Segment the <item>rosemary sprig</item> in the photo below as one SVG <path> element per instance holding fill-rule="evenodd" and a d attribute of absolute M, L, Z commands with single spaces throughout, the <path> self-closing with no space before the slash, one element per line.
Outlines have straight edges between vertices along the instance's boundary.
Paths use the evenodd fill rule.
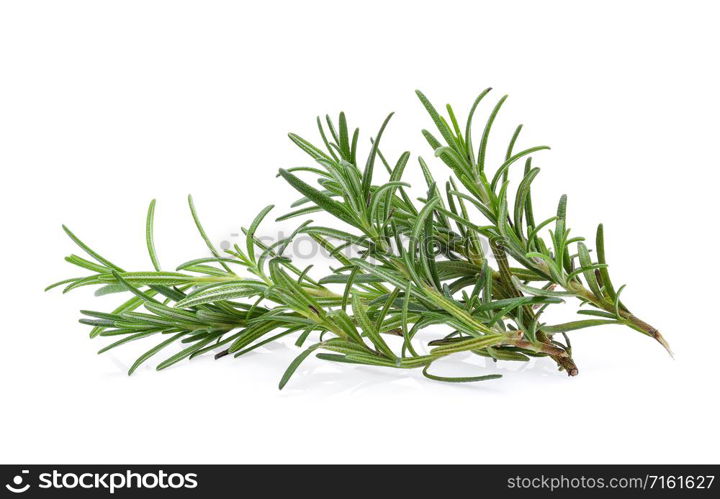
<path fill-rule="evenodd" d="M 153 233 L 155 201 L 150 202 L 146 222 L 146 243 L 153 271 L 128 272 L 110 262 L 65 228 L 68 235 L 90 259 L 73 254 L 65 260 L 91 274 L 65 280 L 48 287 L 63 286 L 65 292 L 84 286 L 99 286 L 97 294 L 129 292 L 129 299 L 110 313 L 84 310 L 81 323 L 92 326 L 90 336 L 118 337 L 99 352 L 154 335 L 160 341 L 137 359 L 129 373 L 172 344 L 182 348 L 159 363 L 157 370 L 211 351 L 219 358 L 231 354 L 236 357 L 287 335 L 297 334 L 296 346 L 306 348 L 290 365 L 280 381 L 281 389 L 308 355 L 335 362 L 421 370 L 428 379 L 458 383 L 498 378 L 495 374 L 453 378 L 429 373 L 433 361 L 466 351 L 498 361 L 527 361 L 532 357 L 549 357 L 570 375 L 578 374 L 567 332 L 604 324 L 624 324 L 669 346 L 656 329 L 634 316 L 620 299 L 622 288 L 613 287 L 605 258 L 603 226 L 597 227 L 595 262 L 583 238 L 569 236 L 566 218 L 567 197 L 561 197 L 555 215 L 537 223 L 530 188 L 540 169 L 532 166 L 532 155 L 547 148 L 542 146 L 515 151 L 521 127 L 512 135 L 503 163 L 491 172 L 486 157 L 492 125 L 506 97 L 501 98 L 486 121 L 476 153 L 472 140 L 473 115 L 488 89 L 475 100 L 463 129 L 449 104 L 445 119 L 422 93 L 417 93 L 441 137 L 421 131 L 437 156 L 453 174 L 441 189 L 423 158 L 418 158 L 426 184 L 426 196 L 414 202 L 402 177 L 411 155 L 405 151 L 392 165 L 381 152 L 381 140 L 392 114 L 384 120 L 361 167 L 358 157 L 358 128 L 351 132 L 343 112 L 335 123 L 330 117 L 316 120 L 323 147 L 290 133 L 290 139 L 316 162 L 314 166 L 279 170 L 279 175 L 303 196 L 280 221 L 325 211 L 346 225 L 347 229 L 301 223 L 290 237 L 267 245 L 254 236 L 273 206 L 263 208 L 244 232 L 245 244 L 219 253 L 204 231 L 191 197 L 188 202 L 194 222 L 211 255 L 180 264 L 174 271 L 162 271 L 155 249 Z M 332 274 L 314 280 L 308 267 L 302 270 L 282 253 L 299 234 L 306 234 L 330 252 Z M 585 318 L 557 325 L 542 322 L 544 311 L 573 296 L 589 307 L 578 312 Z M 509 170 L 524 160 L 523 179 L 510 190 Z M 418 331 L 447 327 L 451 331 L 421 343 Z M 359 257 L 346 257 L 341 251 L 351 244 L 360 250 Z M 387 180 L 375 183 L 380 163 L 387 172 Z M 300 176 L 312 175 L 314 182 L 303 180 Z"/>
<path fill-rule="evenodd" d="M 564 194 L 559 201 L 556 216 L 535 225 L 530 191 L 532 182 L 539 172 L 539 168 L 532 168 L 530 154 L 549 148 L 545 146 L 533 147 L 514 153 L 514 146 L 522 126 L 518 126 L 510 141 L 504 163 L 495 171 L 489 184 L 484 162 L 485 150 L 494 119 L 507 96 L 500 98 L 485 126 L 476 162 L 471 147 L 460 147 L 470 143 L 469 136 L 463 136 L 458 128 L 453 132 L 424 95 L 417 91 L 419 97 L 446 142 L 445 147 L 427 131 L 422 131 L 438 157 L 448 166 L 475 197 L 474 201 L 485 208 L 482 212 L 494 226 L 488 233 L 502 273 L 505 253 L 509 254 L 527 270 L 555 285 L 559 286 L 582 301 L 602 311 L 591 314 L 620 322 L 655 339 L 670 353 L 669 346 L 658 330 L 633 315 L 620 300 L 619 296 L 624 286 L 616 290 L 611 282 L 605 257 L 603 224 L 598 225 L 596 237 L 597 261 L 593 261 L 582 237 L 570 238 L 566 220 L 567 198 Z M 509 208 L 508 195 L 509 186 L 508 173 L 510 167 L 525 157 L 524 177 L 517 188 L 512 213 Z M 552 332 L 563 332 L 599 324 L 586 320 L 553 327 Z M 554 228 L 550 233 L 550 243 L 542 239 L 539 228 L 554 221 Z M 465 129 L 471 130 L 471 115 Z M 464 174 L 469 171 L 476 177 L 470 178 Z M 533 290 L 525 287 L 524 291 L 533 294 Z M 487 89 L 478 99 L 486 95 L 491 89 Z M 516 286 L 515 292 L 519 292 L 522 286 Z M 453 117 L 452 108 L 448 106 L 449 113 Z"/>

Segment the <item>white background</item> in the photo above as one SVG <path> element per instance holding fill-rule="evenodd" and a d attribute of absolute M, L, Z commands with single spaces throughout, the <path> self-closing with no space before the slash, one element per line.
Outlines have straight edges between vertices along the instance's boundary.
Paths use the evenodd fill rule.
<path fill-rule="evenodd" d="M 2 172 L 2 288 L 0 450 L 1 462 L 216 462 L 239 463 L 312 462 L 544 462 L 718 462 L 719 458 L 717 275 L 718 88 L 717 53 L 720 39 L 714 2 L 604 2 L 602 6 L 576 2 L 317 2 L 144 2 L 3 2 L 0 7 L 0 168 Z M 207 254 L 189 219 L 184 197 L 191 191 L 210 235 L 216 243 L 239 231 L 266 203 L 277 202 L 280 214 L 296 196 L 275 174 L 278 168 L 308 163 L 285 137 L 291 129 L 315 140 L 314 116 L 343 109 L 363 131 L 363 148 L 388 111 L 396 111 L 384 144 L 391 158 L 405 150 L 433 157 L 418 131 L 430 124 L 412 91 L 421 87 L 439 106 L 450 100 L 463 117 L 475 94 L 487 86 L 511 95 L 499 119 L 492 154 L 502 154 L 514 124 L 524 122 L 522 145 L 551 144 L 554 150 L 538 155 L 537 202 L 549 217 L 560 194 L 569 193 L 569 221 L 576 234 L 592 235 L 597 221 L 606 225 L 607 249 L 615 282 L 629 284 L 624 298 L 634 311 L 663 331 L 677 355 L 673 362 L 655 342 L 626 328 L 609 327 L 578 331 L 572 337 L 580 375 L 570 380 L 543 359 L 520 371 L 516 366 L 485 367 L 474 358 L 445 363 L 445 373 L 491 371 L 507 374 L 500 381 L 458 386 L 427 381 L 419 373 L 332 365 L 310 358 L 283 392 L 276 390 L 279 377 L 298 350 L 290 344 L 273 345 L 238 360 L 201 358 L 158 373 L 149 365 L 130 378 L 124 373 L 143 344 L 97 357 L 103 339 L 89 341 L 86 328 L 76 323 L 81 308 L 109 310 L 115 298 L 95 299 L 90 291 L 42 293 L 44 285 L 78 273 L 61 259 L 75 250 L 60 229 L 61 222 L 125 268 L 150 269 L 144 250 L 144 216 L 149 199 L 157 198 L 157 247 L 165 267 Z M 409 178 L 420 185 L 415 158 Z M 447 174 L 441 165 L 432 163 L 438 178 Z"/>

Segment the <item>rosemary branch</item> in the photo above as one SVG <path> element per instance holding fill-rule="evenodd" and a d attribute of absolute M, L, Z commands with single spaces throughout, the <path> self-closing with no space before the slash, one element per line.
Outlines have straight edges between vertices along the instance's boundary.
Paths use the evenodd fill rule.
<path fill-rule="evenodd" d="M 90 336 L 119 337 L 99 352 L 152 336 L 162 340 L 138 358 L 129 373 L 172 344 L 183 347 L 157 365 L 158 370 L 211 351 L 219 358 L 232 354 L 237 357 L 290 334 L 296 334 L 298 347 L 315 338 L 290 365 L 280 381 L 281 389 L 307 356 L 343 363 L 421 370 L 431 380 L 458 382 L 481 381 L 500 377 L 495 374 L 450 378 L 428 372 L 437 359 L 467 351 L 497 361 L 527 361 L 534 357 L 549 357 L 570 376 L 578 373 L 567 332 L 607 324 L 623 324 L 657 340 L 670 352 L 660 332 L 631 313 L 619 297 L 624 287 L 613 287 L 605 257 L 603 225 L 597 227 L 594 261 L 583 237 L 569 237 L 566 196 L 561 197 L 555 215 L 537 223 L 530 189 L 540 170 L 532 165 L 533 155 L 549 148 L 541 145 L 515 152 L 522 125 L 512 134 L 503 163 L 491 172 L 486 163 L 491 128 L 507 96 L 501 98 L 490 113 L 475 150 L 472 139 L 473 116 L 490 89 L 484 90 L 474 102 L 462 128 L 450 104 L 444 118 L 421 92 L 417 92 L 440 137 L 424 129 L 423 136 L 452 175 L 441 189 L 424 158 L 417 158 L 426 183 L 426 196 L 414 201 L 402 177 L 412 155 L 406 151 L 391 165 L 379 146 L 392 114 L 384 120 L 362 165 L 358 158 L 359 129 L 351 130 L 343 112 L 335 122 L 328 116 L 317 121 L 322 147 L 291 133 L 289 138 L 314 161 L 314 165 L 280 170 L 279 175 L 302 196 L 279 221 L 323 211 L 339 220 L 347 230 L 303 222 L 289 237 L 267 245 L 254 236 L 273 206 L 265 207 L 245 230 L 245 245 L 219 252 L 202 227 L 192 199 L 188 198 L 191 215 L 211 255 L 183 263 L 170 272 L 162 270 L 153 241 L 155 202 L 150 202 L 146 222 L 146 243 L 153 271 L 129 272 L 110 262 L 65 228 L 68 235 L 91 259 L 72 254 L 65 260 L 91 274 L 62 281 L 49 287 L 64 286 L 65 292 L 84 286 L 99 286 L 96 294 L 129 293 L 129 299 L 111 312 L 85 311 L 80 322 L 92 327 Z M 301 270 L 283 252 L 299 234 L 306 234 L 328 251 L 334 266 L 331 273 L 315 280 L 309 267 Z M 588 306 L 577 312 L 586 318 L 560 324 L 548 324 L 542 320 L 547 309 L 564 303 L 571 296 Z M 519 164 L 525 163 L 518 185 L 511 191 L 510 172 Z M 360 250 L 356 258 L 344 255 L 342 250 L 351 245 Z M 435 331 L 434 339 L 419 341 L 419 331 Z M 314 176 L 313 184 L 299 178 L 299 174 Z M 376 181 L 382 173 L 377 164 L 385 168 L 386 180 Z M 492 259 L 483 247 L 487 241 Z M 437 331 L 440 325 L 451 332 Z"/>

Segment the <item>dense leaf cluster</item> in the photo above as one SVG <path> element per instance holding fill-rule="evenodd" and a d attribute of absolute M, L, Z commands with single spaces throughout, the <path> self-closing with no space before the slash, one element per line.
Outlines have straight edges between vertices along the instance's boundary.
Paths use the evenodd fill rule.
<path fill-rule="evenodd" d="M 421 369 L 428 378 L 444 381 L 478 381 L 500 377 L 496 374 L 457 378 L 442 377 L 427 371 L 434 361 L 455 353 L 469 352 L 499 361 L 527 361 L 532 357 L 549 357 L 571 376 L 577 373 L 567 332 L 603 324 L 624 324 L 667 345 L 658 331 L 633 315 L 619 298 L 623 288 L 614 288 L 606 264 L 602 224 L 596 230 L 594 258 L 583 237 L 571 237 L 566 218 L 567 197 L 561 196 L 554 216 L 536 220 L 531 187 L 540 170 L 532 165 L 532 155 L 548 147 L 542 146 L 515 150 L 521 126 L 512 134 L 503 163 L 491 170 L 487 164 L 487 148 L 493 124 L 506 96 L 494 106 L 483 128 L 477 148 L 472 143 L 472 121 L 479 103 L 490 92 L 488 88 L 474 101 L 463 128 L 449 104 L 444 118 L 422 93 L 417 92 L 437 131 L 422 131 L 434 154 L 450 170 L 450 179 L 439 185 L 424 159 L 418 158 L 426 184 L 426 196 L 413 201 L 402 178 L 411 156 L 407 151 L 392 164 L 381 152 L 380 141 L 392 114 L 383 122 L 364 161 L 358 159 L 359 129 L 351 131 L 343 112 L 336 121 L 317 118 L 321 146 L 290 133 L 290 139 L 314 161 L 311 166 L 280 170 L 279 175 L 303 196 L 280 221 L 323 211 L 341 221 L 343 229 L 304 222 L 287 238 L 265 245 L 255 234 L 273 206 L 265 207 L 244 231 L 245 243 L 220 253 L 211 242 L 200 223 L 191 197 L 188 202 L 194 221 L 212 256 L 189 261 L 170 271 L 162 270 L 153 243 L 154 200 L 149 207 L 146 228 L 147 247 L 154 270 L 146 272 L 125 271 L 93 250 L 67 229 L 67 234 L 91 259 L 72 254 L 66 260 L 92 274 L 59 282 L 68 291 L 82 286 L 99 285 L 98 294 L 127 292 L 131 297 L 110 313 L 83 310 L 82 323 L 92 326 L 91 335 L 117 338 L 100 352 L 137 340 L 154 336 L 159 342 L 134 362 L 129 373 L 173 343 L 183 346 L 156 366 L 160 369 L 211 351 L 218 357 L 232 354 L 236 357 L 292 333 L 303 352 L 292 362 L 279 383 L 282 389 L 301 362 L 311 354 L 328 361 L 387 367 Z M 331 274 L 314 279 L 310 267 L 301 270 L 283 252 L 300 233 L 310 237 L 330 253 Z M 543 320 L 547 308 L 564 305 L 568 296 L 580 299 L 579 320 L 552 325 Z M 521 181 L 511 187 L 510 168 L 522 168 Z M 422 330 L 436 335 L 421 342 L 418 333 Z M 354 256 L 347 256 L 347 247 L 355 248 Z"/>

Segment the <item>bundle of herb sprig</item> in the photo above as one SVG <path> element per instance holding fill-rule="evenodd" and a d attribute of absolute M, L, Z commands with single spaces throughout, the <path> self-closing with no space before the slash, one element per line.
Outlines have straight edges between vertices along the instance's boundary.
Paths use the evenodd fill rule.
<path fill-rule="evenodd" d="M 66 260 L 92 274 L 62 281 L 49 287 L 63 285 L 66 292 L 82 286 L 101 286 L 95 294 L 128 293 L 128 300 L 111 312 L 85 311 L 80 322 L 92 327 L 90 335 L 115 338 L 100 353 L 135 340 L 149 338 L 155 345 L 137 359 L 129 373 L 174 343 L 181 347 L 157 365 L 158 370 L 211 351 L 218 358 L 231 354 L 236 357 L 290 334 L 301 351 L 280 380 L 281 389 L 308 355 L 335 362 L 421 370 L 429 379 L 459 382 L 486 380 L 501 377 L 497 374 L 451 378 L 429 372 L 435 360 L 465 351 L 498 361 L 527 361 L 533 357 L 548 357 L 570 376 L 578 374 L 567 333 L 586 327 L 621 323 L 668 346 L 658 330 L 633 315 L 620 298 L 624 285 L 615 289 L 606 264 L 602 224 L 597 229 L 594 254 L 581 237 L 570 237 L 566 219 L 566 196 L 562 196 L 553 217 L 539 219 L 532 200 L 532 185 L 540 170 L 532 165 L 532 155 L 548 147 L 516 148 L 520 125 L 510 139 L 503 163 L 491 169 L 486 154 L 492 125 L 506 97 L 500 99 L 490 113 L 475 149 L 472 128 L 476 107 L 491 89 L 486 89 L 474 101 L 463 128 L 449 104 L 446 119 L 421 92 L 416 92 L 437 130 L 422 132 L 435 155 L 450 171 L 449 181 L 439 184 L 423 157 L 418 158 L 426 184 L 423 198 L 413 199 L 402 177 L 411 156 L 407 151 L 392 163 L 380 152 L 381 137 L 392 115 L 388 116 L 371 142 L 370 152 L 361 160 L 358 153 L 359 129 L 350 129 L 343 112 L 336 121 L 317 118 L 320 146 L 291 133 L 289 138 L 314 161 L 310 166 L 280 170 L 279 175 L 303 196 L 280 221 L 325 211 L 343 223 L 344 230 L 303 221 L 289 237 L 266 245 L 255 234 L 273 206 L 264 207 L 244 232 L 246 242 L 221 252 L 209 241 L 189 197 L 190 212 L 210 254 L 165 271 L 160 265 L 153 242 L 154 200 L 149 206 L 146 225 L 146 243 L 153 271 L 127 271 L 94 251 L 65 227 L 65 231 L 87 256 L 70 255 Z M 327 250 L 332 261 L 330 274 L 313 278 L 310 267 L 301 269 L 284 253 L 291 241 L 303 233 Z M 547 309 L 567 304 L 568 297 L 580 300 L 579 320 L 553 325 L 542 320 Z M 510 168 L 523 168 L 522 180 L 511 187 Z M 352 257 L 344 250 L 351 246 L 357 250 Z"/>

